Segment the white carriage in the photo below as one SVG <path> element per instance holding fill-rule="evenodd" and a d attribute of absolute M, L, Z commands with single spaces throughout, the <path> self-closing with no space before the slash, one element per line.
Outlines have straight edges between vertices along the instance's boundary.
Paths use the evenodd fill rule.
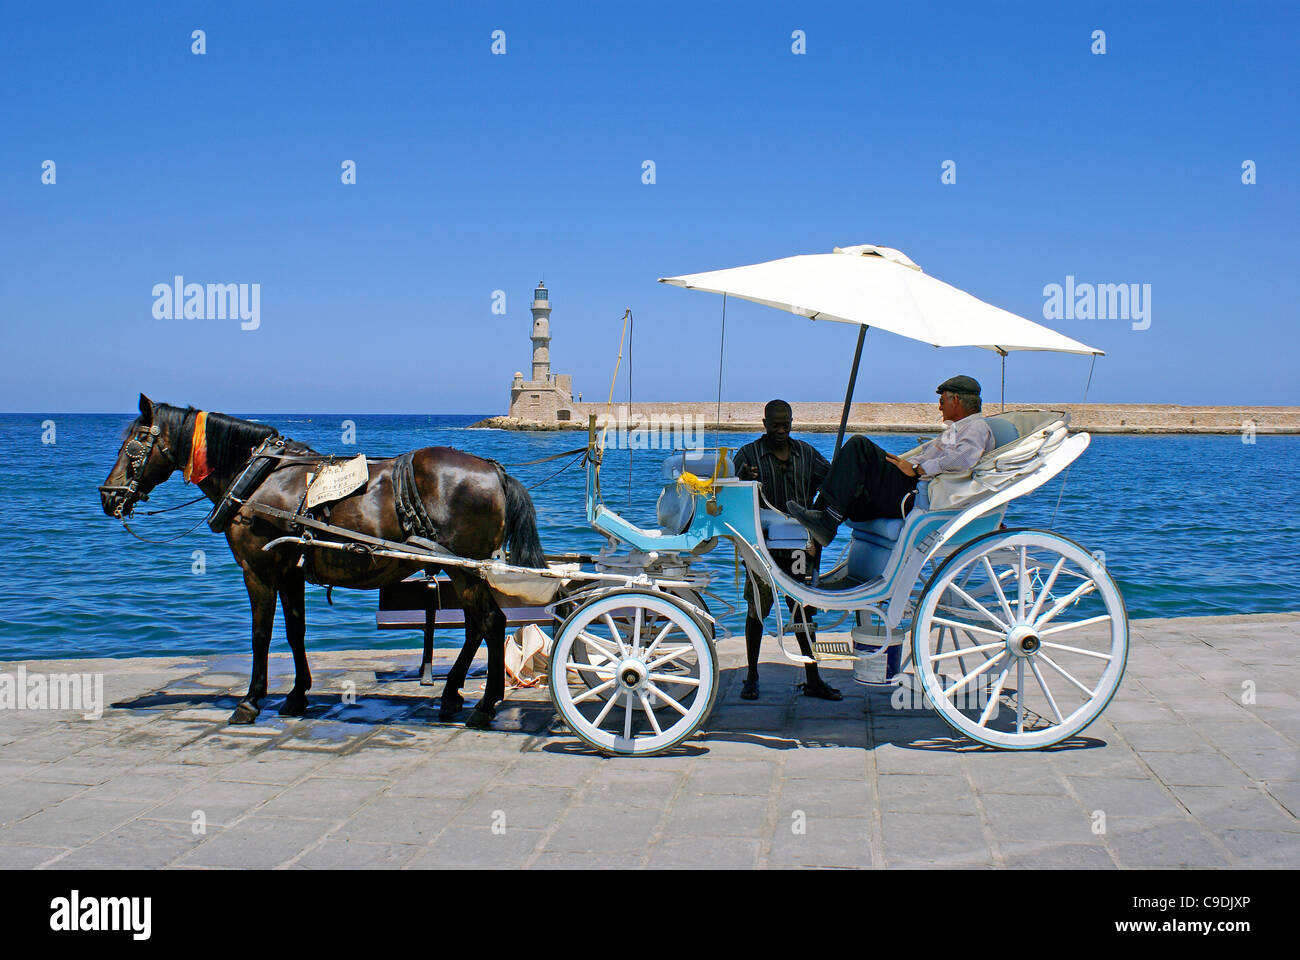
<path fill-rule="evenodd" d="M 953 729 L 979 743 L 1003 749 L 1039 749 L 1074 737 L 1102 712 L 1120 685 L 1126 661 L 1129 628 L 1122 596 L 1101 555 L 1051 531 L 1005 527 L 1007 507 L 1065 470 L 1090 444 L 1089 434 L 1068 432 L 1068 415 L 1060 411 L 1026 410 L 987 416 L 997 446 L 967 472 L 923 482 L 906 515 L 854 525 L 842 559 L 809 583 L 780 570 L 769 551 L 804 547 L 804 528 L 762 501 L 757 482 L 736 480 L 725 448 L 675 454 L 667 459 L 656 527 L 638 527 L 606 506 L 600 498 L 601 437 L 591 423 L 587 451 L 587 520 L 611 542 L 597 569 L 629 579 L 584 590 L 566 601 L 567 614 L 555 630 L 549 677 L 553 703 L 568 728 L 589 745 L 608 754 L 645 755 L 663 752 L 688 738 L 704 724 L 719 690 L 714 620 L 701 597 L 691 563 L 723 538 L 733 541 L 750 575 L 772 589 L 781 649 L 795 663 L 808 661 L 788 648 L 781 599 L 823 611 L 843 611 L 853 619 L 852 640 L 822 638 L 812 646 L 815 659 L 884 658 L 892 645 L 902 649 L 891 683 L 908 683 Z M 1005 353 L 1022 348 L 1099 355 L 1095 350 L 925 276 L 904 256 L 886 248 L 857 246 L 820 257 L 804 257 L 669 280 L 678 285 L 743 297 L 811 317 L 861 325 L 840 431 L 843 436 L 867 322 L 938 345 L 970 344 Z"/>

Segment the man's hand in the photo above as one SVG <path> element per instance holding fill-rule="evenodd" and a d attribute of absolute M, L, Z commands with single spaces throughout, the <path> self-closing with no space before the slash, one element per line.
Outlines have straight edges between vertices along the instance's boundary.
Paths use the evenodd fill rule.
<path fill-rule="evenodd" d="M 895 455 L 886 453 L 886 459 L 908 477 L 919 476 L 919 471 L 909 462 L 900 458 Z"/>
<path fill-rule="evenodd" d="M 756 481 L 760 479 L 758 470 L 756 466 L 749 464 L 742 464 L 737 471 L 737 478 L 741 480 L 752 481 Z"/>

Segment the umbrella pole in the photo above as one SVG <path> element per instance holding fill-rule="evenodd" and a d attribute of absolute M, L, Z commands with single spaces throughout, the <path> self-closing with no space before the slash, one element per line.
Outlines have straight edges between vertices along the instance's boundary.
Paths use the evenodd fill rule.
<path fill-rule="evenodd" d="M 848 421 L 851 404 L 854 392 L 865 335 L 868 326 L 864 324 L 860 326 L 850 377 L 846 392 L 844 404 L 833 456 L 838 454 L 841 448 Z"/>
<path fill-rule="evenodd" d="M 1007 355 L 1006 351 L 999 349 L 998 351 L 1001 356 L 1001 408 L 1000 412 L 1005 412 L 1005 364 Z"/>

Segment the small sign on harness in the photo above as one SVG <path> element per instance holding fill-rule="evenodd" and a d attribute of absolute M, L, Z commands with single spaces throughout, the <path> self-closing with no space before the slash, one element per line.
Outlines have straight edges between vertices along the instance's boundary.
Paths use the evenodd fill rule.
<path fill-rule="evenodd" d="M 308 474 L 305 508 L 310 509 L 320 504 L 343 498 L 368 482 L 368 471 L 366 458 L 362 453 L 349 460 L 325 465 L 315 474 Z"/>

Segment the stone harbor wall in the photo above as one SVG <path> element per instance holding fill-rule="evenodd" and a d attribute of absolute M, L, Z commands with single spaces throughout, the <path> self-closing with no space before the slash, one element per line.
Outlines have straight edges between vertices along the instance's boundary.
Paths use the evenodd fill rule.
<path fill-rule="evenodd" d="M 1189 406 L 1166 404 L 1092 404 L 1033 402 L 1007 403 L 1006 410 L 1033 408 L 1064 410 L 1071 414 L 1071 428 L 1095 433 L 1142 434 L 1295 434 L 1300 433 L 1300 406 Z M 625 421 L 629 430 L 648 420 L 694 424 L 699 429 L 761 430 L 764 402 L 700 402 L 641 402 L 613 405 L 611 422 Z M 919 403 L 856 403 L 851 406 L 849 428 L 853 432 L 935 432 L 939 426 L 937 402 Z M 473 425 L 477 427 L 524 430 L 586 429 L 589 414 L 604 416 L 612 411 L 605 404 L 573 403 L 570 422 L 537 421 L 508 417 L 490 417 Z M 833 432 L 838 429 L 843 403 L 792 401 L 795 432 Z M 1000 404 L 985 401 L 984 413 L 999 413 Z"/>

